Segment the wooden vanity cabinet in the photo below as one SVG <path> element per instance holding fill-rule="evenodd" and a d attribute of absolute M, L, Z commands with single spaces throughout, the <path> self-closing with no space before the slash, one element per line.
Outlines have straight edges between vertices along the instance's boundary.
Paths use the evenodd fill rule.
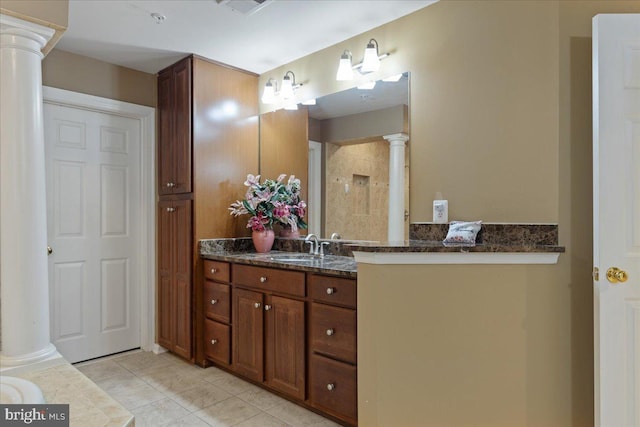
<path fill-rule="evenodd" d="M 277 268 L 204 260 L 203 278 L 204 284 L 205 340 L 206 356 L 209 361 L 277 392 L 306 407 L 330 416 L 346 425 L 357 425 L 357 377 L 356 280 L 348 278 Z M 218 337 L 230 335 L 230 348 Z M 228 309 L 220 300 L 231 301 Z M 230 350 L 230 362 L 225 358 Z"/>
<path fill-rule="evenodd" d="M 263 382 L 268 386 L 285 394 L 301 400 L 305 399 L 306 370 L 305 365 L 305 301 L 296 297 L 305 297 L 305 276 L 302 272 L 233 264 L 233 353 L 232 364 L 235 371 L 256 381 Z"/>

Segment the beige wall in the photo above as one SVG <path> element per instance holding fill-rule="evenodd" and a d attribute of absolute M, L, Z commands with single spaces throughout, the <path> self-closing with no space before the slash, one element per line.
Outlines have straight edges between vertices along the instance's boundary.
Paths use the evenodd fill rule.
<path fill-rule="evenodd" d="M 349 115 L 320 121 L 322 128 L 322 142 L 340 142 L 348 140 L 382 136 L 409 131 L 405 128 L 407 108 L 404 104 L 396 106 L 373 111 Z"/>
<path fill-rule="evenodd" d="M 142 105 L 156 107 L 156 76 L 150 74 L 108 63 L 91 58 L 56 49 L 53 49 L 45 58 L 42 65 L 43 85 Z"/>
<path fill-rule="evenodd" d="M 58 41 L 68 26 L 68 0 L 0 0 L 0 12 L 5 14 L 53 28 L 56 32 L 45 48 L 43 48 L 43 53 L 48 53 Z"/>
<path fill-rule="evenodd" d="M 348 84 L 332 80 L 342 50 L 351 49 L 359 61 L 358 51 L 371 36 L 378 40 L 382 51 L 395 51 L 383 64 L 378 76 L 411 71 L 411 221 L 431 221 L 431 201 L 438 190 L 449 200 L 450 219 L 477 219 L 500 222 L 559 222 L 560 243 L 568 248 L 556 266 L 497 266 L 475 267 L 429 266 L 359 267 L 360 415 L 362 425 L 585 426 L 593 425 L 593 290 L 590 276 L 592 251 L 591 212 L 591 17 L 598 13 L 640 13 L 640 1 L 484 1 L 442 0 L 433 6 L 260 76 L 262 86 L 268 77 L 280 77 L 290 68 L 305 84 L 302 100 L 348 88 Z M 367 312 L 374 302 L 385 300 L 384 312 Z"/>

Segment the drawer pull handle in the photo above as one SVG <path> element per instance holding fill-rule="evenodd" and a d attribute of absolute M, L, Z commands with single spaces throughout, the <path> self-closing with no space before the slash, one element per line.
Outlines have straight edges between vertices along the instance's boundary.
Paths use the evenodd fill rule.
<path fill-rule="evenodd" d="M 329 391 L 333 391 L 335 389 L 335 385 L 333 383 L 329 383 L 328 385 L 327 383 L 327 390 Z"/>
<path fill-rule="evenodd" d="M 212 299 L 211 302 L 212 305 L 214 305 L 219 301 L 216 299 Z"/>
<path fill-rule="evenodd" d="M 330 287 L 326 289 L 326 293 L 329 295 L 331 295 L 335 293 L 337 291 L 334 288 Z"/>
<path fill-rule="evenodd" d="M 172 188 L 176 186 L 176 184 L 172 182 L 167 182 L 166 186 L 169 188 Z"/>
<path fill-rule="evenodd" d="M 211 270 L 211 274 L 215 274 L 218 270 L 216 268 L 212 268 Z"/>
<path fill-rule="evenodd" d="M 216 339 L 212 339 L 211 342 L 212 345 L 214 345 L 219 341 Z"/>
<path fill-rule="evenodd" d="M 327 336 L 331 336 L 335 333 L 333 328 L 331 328 L 326 330 L 326 334 Z"/>
<path fill-rule="evenodd" d="M 267 277 L 265 276 L 261 276 L 259 280 L 260 280 L 261 283 L 265 283 L 267 281 Z"/>
<path fill-rule="evenodd" d="M 267 304 L 267 305 L 264 306 L 265 311 L 267 311 L 271 310 L 272 306 Z"/>
<path fill-rule="evenodd" d="M 171 212 L 170 213 L 175 211 L 175 208 L 173 207 L 167 207 L 166 210 L 167 212 Z"/>
<path fill-rule="evenodd" d="M 259 302 L 255 302 L 254 305 L 255 308 L 257 309 L 261 307 L 261 303 Z"/>

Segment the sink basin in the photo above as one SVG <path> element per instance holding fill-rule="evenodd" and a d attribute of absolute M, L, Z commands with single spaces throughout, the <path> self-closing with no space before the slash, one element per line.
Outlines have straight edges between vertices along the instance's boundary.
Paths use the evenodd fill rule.
<path fill-rule="evenodd" d="M 273 261 L 288 262 L 299 262 L 297 263 L 313 261 L 320 259 L 314 255 L 306 254 L 292 254 L 290 253 L 288 254 L 273 255 L 269 258 Z"/>

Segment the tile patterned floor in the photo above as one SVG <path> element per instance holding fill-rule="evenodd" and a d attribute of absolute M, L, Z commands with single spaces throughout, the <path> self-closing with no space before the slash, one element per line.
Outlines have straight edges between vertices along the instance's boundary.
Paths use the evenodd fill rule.
<path fill-rule="evenodd" d="M 192 365 L 169 353 L 158 355 L 148 352 L 138 351 L 74 365 L 78 369 L 134 415 L 136 427 L 187 427 L 228 426 L 251 427 L 338 427 L 339 425 L 215 367 L 205 369 Z"/>

